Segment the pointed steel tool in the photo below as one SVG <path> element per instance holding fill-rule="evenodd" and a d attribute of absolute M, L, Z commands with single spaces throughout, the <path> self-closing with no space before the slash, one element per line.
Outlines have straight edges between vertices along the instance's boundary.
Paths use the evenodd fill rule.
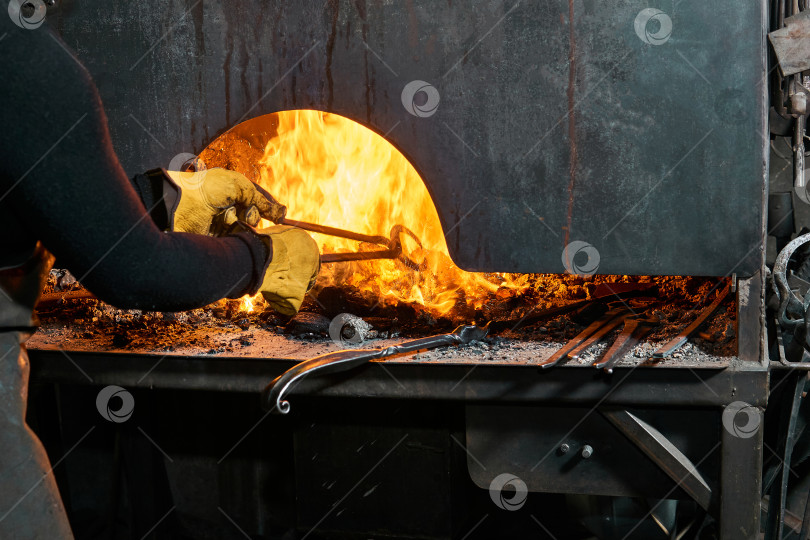
<path fill-rule="evenodd" d="M 541 369 L 547 369 L 553 367 L 561 361 L 569 358 L 571 353 L 591 336 L 605 326 L 626 314 L 628 310 L 623 308 L 615 308 L 610 310 L 591 324 L 545 361 L 538 364 Z"/>

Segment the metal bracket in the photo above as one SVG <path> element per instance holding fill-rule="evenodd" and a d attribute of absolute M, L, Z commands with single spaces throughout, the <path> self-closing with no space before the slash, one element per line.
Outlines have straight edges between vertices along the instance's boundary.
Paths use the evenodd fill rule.
<path fill-rule="evenodd" d="M 671 478 L 680 487 L 704 509 L 708 510 L 711 501 L 712 491 L 708 484 L 690 460 L 661 433 L 651 425 L 626 410 L 600 410 L 601 414 L 608 420 Z"/>

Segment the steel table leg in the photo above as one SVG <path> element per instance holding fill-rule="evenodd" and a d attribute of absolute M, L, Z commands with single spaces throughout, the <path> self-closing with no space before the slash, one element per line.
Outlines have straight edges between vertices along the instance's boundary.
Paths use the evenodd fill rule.
<path fill-rule="evenodd" d="M 738 540 L 747 539 L 756 540 L 759 534 L 763 447 L 763 437 L 764 427 L 761 422 L 762 414 L 757 429 L 747 433 L 732 429 L 726 429 L 725 425 L 721 427 L 721 466 L 719 516 L 721 540 Z M 734 418 L 733 410 L 739 401 L 727 406 L 724 412 Z"/>

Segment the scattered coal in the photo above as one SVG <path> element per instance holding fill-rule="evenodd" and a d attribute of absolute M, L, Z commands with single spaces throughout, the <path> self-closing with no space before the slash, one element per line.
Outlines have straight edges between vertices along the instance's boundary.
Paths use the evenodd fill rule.
<path fill-rule="evenodd" d="M 285 333 L 298 336 L 311 335 L 315 335 L 325 337 L 329 337 L 329 331 L 330 319 L 323 315 L 317 313 L 299 312 L 296 316 L 291 319 L 284 328 Z"/>
<path fill-rule="evenodd" d="M 572 338 L 607 309 L 607 302 L 623 303 L 644 317 L 656 317 L 662 321 L 647 337 L 647 343 L 659 343 L 670 339 L 694 320 L 719 289 L 717 280 L 707 278 L 643 277 L 633 281 L 625 276 L 532 276 L 531 285 L 523 290 L 499 288 L 478 306 L 462 294 L 457 295 L 453 307 L 445 314 L 436 314 L 415 303 L 386 304 L 369 292 L 350 287 L 329 286 L 307 296 L 300 312 L 293 319 L 276 313 L 259 297 L 255 297 L 253 311 L 247 312 L 241 300 L 221 300 L 203 308 L 177 313 L 165 313 L 121 310 L 99 301 L 57 269 L 51 273 L 44 300 L 36 308 L 44 330 L 63 332 L 67 336 L 92 342 L 99 350 L 110 349 L 171 351 L 190 346 L 213 354 L 231 352 L 252 344 L 254 330 L 268 331 L 291 339 L 312 342 L 329 340 L 329 322 L 342 313 L 349 313 L 362 318 L 370 327 L 364 331 L 367 339 L 420 337 L 452 331 L 459 324 L 491 324 L 493 339 L 512 339 L 556 346 Z M 736 321 L 733 295 L 729 295 L 724 304 L 700 329 L 691 344 L 708 354 L 731 357 L 736 351 Z M 601 302 L 587 302 L 596 297 L 604 297 L 606 291 L 637 295 L 629 299 L 604 298 Z M 557 314 L 546 310 L 562 307 L 577 307 Z"/>

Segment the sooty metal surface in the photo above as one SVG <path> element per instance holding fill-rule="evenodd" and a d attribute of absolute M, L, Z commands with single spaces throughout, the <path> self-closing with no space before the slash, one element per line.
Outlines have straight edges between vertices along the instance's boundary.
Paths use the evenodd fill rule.
<path fill-rule="evenodd" d="M 117 0 L 103 3 L 65 2 L 54 20 L 68 44 L 76 49 L 96 80 L 108 112 L 114 144 L 129 174 L 168 164 L 178 152 L 199 152 L 214 138 L 241 121 L 278 110 L 313 107 L 347 116 L 385 135 L 411 160 L 433 195 L 453 259 L 466 270 L 563 273 L 562 249 L 574 240 L 594 245 L 598 253 L 598 273 L 615 274 L 751 275 L 760 265 L 764 166 L 764 2 L 695 2 L 680 7 L 669 1 L 637 1 L 617 3 L 582 0 L 539 2 L 370 2 L 308 1 L 267 3 L 256 0 L 172 0 L 158 4 Z M 590 268 L 596 260 L 574 262 Z"/>

